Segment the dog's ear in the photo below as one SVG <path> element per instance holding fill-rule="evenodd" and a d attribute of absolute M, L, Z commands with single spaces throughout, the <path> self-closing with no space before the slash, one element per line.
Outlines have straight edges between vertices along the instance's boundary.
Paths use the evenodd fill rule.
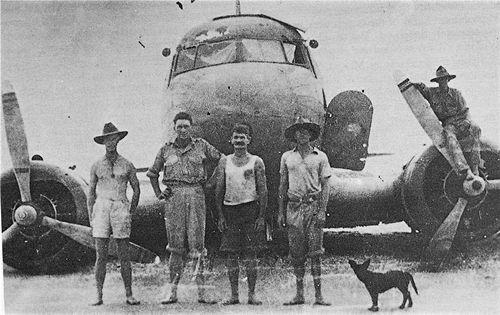
<path fill-rule="evenodd" d="M 366 269 L 367 269 L 370 264 L 371 260 L 369 259 L 367 259 L 362 265 L 363 268 Z"/>

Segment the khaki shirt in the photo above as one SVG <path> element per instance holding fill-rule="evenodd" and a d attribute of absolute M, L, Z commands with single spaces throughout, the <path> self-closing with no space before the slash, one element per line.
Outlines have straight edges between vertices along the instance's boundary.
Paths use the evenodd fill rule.
<path fill-rule="evenodd" d="M 100 159 L 93 164 L 91 170 L 91 176 L 97 176 L 96 195 L 96 199 L 105 199 L 119 201 L 128 201 L 126 193 L 130 175 L 135 174 L 135 166 L 129 161 L 120 155 L 118 154 L 116 161 L 112 164 L 105 156 Z"/>
<path fill-rule="evenodd" d="M 422 82 L 416 86 L 425 98 L 426 98 L 434 112 L 440 121 L 446 124 L 456 119 L 465 119 L 469 109 L 468 108 L 465 100 L 458 89 L 448 88 L 448 91 L 443 91 L 438 87 L 427 88 Z"/>
<path fill-rule="evenodd" d="M 280 175 L 283 176 L 288 176 L 288 191 L 287 193 L 289 198 L 302 198 L 309 194 L 315 194 L 321 192 L 321 180 L 331 177 L 331 169 L 326 154 L 315 147 L 310 155 L 308 155 L 303 159 L 299 152 L 295 149 L 286 152 L 281 156 Z"/>
<path fill-rule="evenodd" d="M 152 178 L 159 177 L 159 173 L 163 170 L 163 183 L 168 185 L 168 182 L 183 182 L 191 184 L 204 183 L 206 180 L 206 175 L 205 164 L 206 160 L 212 160 L 216 161 L 220 159 L 221 153 L 205 140 L 201 138 L 192 138 L 190 143 L 184 148 L 179 147 L 175 141 L 171 141 L 162 146 L 158 153 L 152 166 L 148 169 L 147 176 Z"/>

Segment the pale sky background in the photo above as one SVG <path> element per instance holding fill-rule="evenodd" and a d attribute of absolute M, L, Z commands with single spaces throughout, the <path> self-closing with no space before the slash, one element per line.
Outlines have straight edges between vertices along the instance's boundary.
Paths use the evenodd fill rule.
<path fill-rule="evenodd" d="M 175 48 L 181 37 L 191 28 L 216 16 L 234 14 L 234 1 L 181 1 L 185 9 L 180 10 L 174 1 L 140 2 L 1 2 L 1 80 L 10 80 L 17 93 L 25 123 L 30 153 L 43 155 L 46 161 L 63 166 L 75 164 L 85 177 L 92 162 L 104 152 L 104 148 L 94 143 L 92 137 L 101 133 L 104 123 L 112 121 L 121 129 L 129 130 L 129 135 L 120 143 L 119 151 L 138 167 L 150 166 L 161 143 L 160 107 L 162 92 L 172 57 L 165 58 L 160 54 L 164 47 Z M 500 143 L 500 79 L 500 2 L 471 1 L 467 2 L 399 2 L 273 1 L 259 2 L 241 0 L 241 13 L 264 13 L 306 30 L 305 37 L 317 39 L 320 46 L 311 53 L 319 66 L 323 79 L 328 101 L 341 91 L 349 89 L 363 90 L 374 104 L 374 117 L 369 145 L 369 152 L 395 152 L 393 156 L 369 159 L 366 169 L 376 174 L 398 174 L 404 163 L 430 143 L 398 91 L 392 79 L 393 71 L 399 69 L 408 74 L 411 80 L 424 82 L 429 85 L 437 67 L 441 64 L 458 77 L 449 84 L 461 90 L 471 109 L 473 117 L 482 127 L 484 136 Z M 2 127 L 1 170 L 11 166 L 5 141 L 5 133 Z"/>

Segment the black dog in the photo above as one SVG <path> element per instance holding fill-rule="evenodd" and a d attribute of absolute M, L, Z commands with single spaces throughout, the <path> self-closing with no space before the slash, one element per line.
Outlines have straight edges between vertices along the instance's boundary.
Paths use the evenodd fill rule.
<path fill-rule="evenodd" d="M 366 270 L 370 263 L 370 258 L 362 264 L 358 264 L 352 260 L 349 260 L 349 263 L 359 280 L 364 283 L 371 297 L 373 305 L 368 309 L 371 311 L 378 311 L 378 294 L 386 291 L 392 288 L 397 288 L 403 293 L 403 301 L 399 308 L 404 310 L 407 299 L 408 301 L 408 307 L 412 307 L 413 303 L 408 287 L 410 281 L 416 293 L 419 294 L 413 278 L 410 273 L 401 271 L 391 271 L 384 273 L 378 273 Z"/>

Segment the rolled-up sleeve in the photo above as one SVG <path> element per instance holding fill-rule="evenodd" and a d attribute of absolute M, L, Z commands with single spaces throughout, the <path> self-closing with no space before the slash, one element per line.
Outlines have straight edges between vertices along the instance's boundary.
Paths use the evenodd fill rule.
<path fill-rule="evenodd" d="M 326 154 L 321 154 L 320 170 L 319 174 L 321 179 L 323 179 L 331 177 L 332 173 L 331 168 L 329 164 L 328 157 L 327 158 Z"/>
<path fill-rule="evenodd" d="M 158 178 L 161 171 L 163 167 L 164 163 L 163 152 L 163 148 L 161 148 L 157 154 L 154 162 L 152 166 L 150 167 L 149 168 L 146 174 L 146 176 L 150 177 L 151 178 Z"/>
<path fill-rule="evenodd" d="M 431 99 L 430 90 L 424 83 L 418 82 L 420 83 L 413 83 L 413 84 L 420 92 L 425 99 L 429 102 L 431 102 Z"/>
<path fill-rule="evenodd" d="M 204 140 L 205 148 L 205 154 L 208 160 L 213 160 L 218 161 L 221 157 L 221 153 L 213 146 L 207 141 Z"/>

